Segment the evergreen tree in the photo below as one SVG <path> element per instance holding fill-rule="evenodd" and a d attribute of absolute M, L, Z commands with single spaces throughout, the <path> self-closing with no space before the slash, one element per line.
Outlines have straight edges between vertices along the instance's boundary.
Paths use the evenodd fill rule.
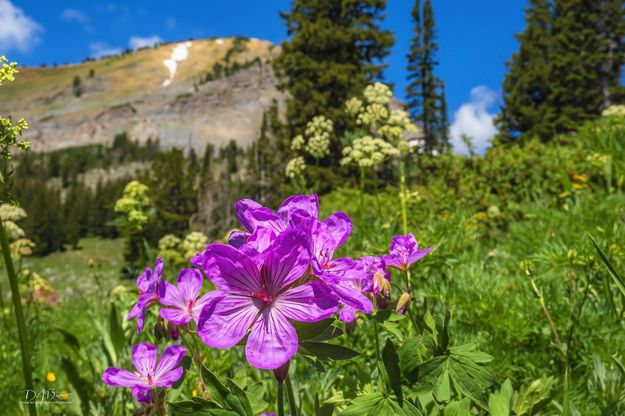
<path fill-rule="evenodd" d="M 420 0 L 416 0 L 412 12 L 415 27 L 412 42 L 408 56 L 408 76 L 409 84 L 407 88 L 407 102 L 411 115 L 421 126 L 423 130 L 425 143 L 425 151 L 429 153 L 433 151 L 445 151 L 448 147 L 448 124 L 446 100 L 444 93 L 444 82 L 434 75 L 434 70 L 437 65 L 436 54 L 439 48 L 435 38 L 435 24 L 433 7 L 430 0 L 425 0 L 422 11 Z"/>
<path fill-rule="evenodd" d="M 290 12 L 282 14 L 291 39 L 283 44 L 281 54 L 273 60 L 273 66 L 280 79 L 280 88 L 289 92 L 286 112 L 291 137 L 316 115 L 324 115 L 334 120 L 336 129 L 341 133 L 345 126 L 344 104 L 347 99 L 360 93 L 374 79 L 380 77 L 385 66 L 380 62 L 389 52 L 394 40 L 392 33 L 381 29 L 380 25 L 386 5 L 386 0 L 294 0 Z"/>
<path fill-rule="evenodd" d="M 621 69 L 625 63 L 625 0 L 598 0 L 598 32 L 600 44 L 600 50 L 603 56 L 603 60 L 600 70 L 600 85 L 602 97 L 601 111 L 615 102 L 621 102 L 625 99 L 625 95 L 620 82 Z"/>
<path fill-rule="evenodd" d="M 525 13 L 526 27 L 522 33 L 516 36 L 519 42 L 519 50 L 513 54 L 512 59 L 506 63 L 508 67 L 508 72 L 503 82 L 503 96 L 504 108 L 497 121 L 501 133 L 501 139 L 505 141 L 509 140 L 519 132 L 526 133 L 530 136 L 548 137 L 551 132 L 545 120 L 551 115 L 547 100 L 551 93 L 550 82 L 551 65 L 549 61 L 550 57 L 552 24 L 552 8 L 550 0 L 530 0 Z"/>

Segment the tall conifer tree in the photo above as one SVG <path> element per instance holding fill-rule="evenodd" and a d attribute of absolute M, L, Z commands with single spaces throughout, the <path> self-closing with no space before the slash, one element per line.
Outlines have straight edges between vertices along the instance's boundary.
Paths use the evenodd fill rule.
<path fill-rule="evenodd" d="M 389 52 L 390 47 L 395 43 L 391 32 L 380 28 L 387 0 L 294 0 L 290 12 L 282 15 L 292 39 L 283 43 L 281 54 L 273 60 L 273 66 L 281 80 L 280 87 L 291 95 L 287 102 L 287 117 L 291 135 L 300 130 L 315 116 L 324 115 L 334 120 L 336 129 L 340 132 L 345 127 L 344 103 L 350 97 L 358 94 L 373 80 L 380 77 L 385 66 L 380 62 Z"/>
<path fill-rule="evenodd" d="M 447 115 L 443 113 L 447 111 L 444 91 L 444 82 L 435 76 L 434 69 L 438 64 L 436 53 L 439 49 L 435 36 L 435 24 L 433 8 L 430 0 L 425 0 L 422 11 L 420 1 L 416 0 L 412 12 L 415 27 L 411 47 L 408 56 L 408 76 L 409 84 L 407 88 L 407 102 L 411 115 L 423 128 L 426 152 L 447 150 L 448 144 L 448 136 Z"/>

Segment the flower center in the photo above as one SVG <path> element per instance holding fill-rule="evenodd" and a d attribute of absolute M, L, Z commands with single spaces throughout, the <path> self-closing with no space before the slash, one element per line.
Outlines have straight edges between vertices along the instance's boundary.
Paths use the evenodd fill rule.
<path fill-rule="evenodd" d="M 195 304 L 194 300 L 189 300 L 188 304 L 187 305 L 187 310 L 190 314 L 191 313 L 193 312 L 194 302 Z"/>
<path fill-rule="evenodd" d="M 147 376 L 147 381 L 148 385 L 152 386 L 154 385 L 154 381 L 152 376 L 153 375 L 149 374 Z"/>
<path fill-rule="evenodd" d="M 252 293 L 251 296 L 258 299 L 262 301 L 266 304 L 270 304 L 271 303 L 274 301 L 274 298 L 270 295 L 264 292 L 260 292 L 262 293 Z"/>

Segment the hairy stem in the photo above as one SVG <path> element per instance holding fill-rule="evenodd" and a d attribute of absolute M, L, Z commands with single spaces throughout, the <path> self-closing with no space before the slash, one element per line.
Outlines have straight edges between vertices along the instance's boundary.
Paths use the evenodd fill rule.
<path fill-rule="evenodd" d="M 290 377 L 288 375 L 285 380 L 288 399 L 289 404 L 290 414 L 292 416 L 297 416 L 297 406 L 295 400 L 293 389 Z"/>
<path fill-rule="evenodd" d="M 278 382 L 277 398 L 278 402 L 278 416 L 284 416 L 284 405 L 283 388 L 283 384 L 282 382 Z"/>
<path fill-rule="evenodd" d="M 32 368 L 30 360 L 30 348 L 28 338 L 18 285 L 17 278 L 10 252 L 10 248 L 4 223 L 0 220 L 0 241 L 6 269 L 9 280 L 12 297 L 15 313 L 20 344 L 22 363 L 23 374 L 26 389 L 34 391 L 32 377 Z M 36 408 L 34 404 L 28 406 L 30 416 L 37 416 Z"/>
<path fill-rule="evenodd" d="M 406 203 L 407 198 L 406 191 L 406 183 L 405 166 L 403 157 L 400 153 L 399 162 L 399 168 L 400 190 L 400 200 L 402 220 L 402 224 L 403 234 L 408 234 L 407 212 Z"/>

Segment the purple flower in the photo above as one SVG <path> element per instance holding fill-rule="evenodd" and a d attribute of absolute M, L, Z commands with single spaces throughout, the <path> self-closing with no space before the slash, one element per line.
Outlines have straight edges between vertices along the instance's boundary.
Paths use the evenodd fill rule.
<path fill-rule="evenodd" d="M 143 343 L 132 346 L 132 360 L 136 371 L 132 372 L 127 370 L 113 367 L 108 368 L 104 373 L 102 377 L 103 382 L 112 386 L 130 387 L 133 394 L 138 402 L 147 403 L 152 403 L 152 395 L 151 390 L 156 387 L 170 387 L 183 375 L 183 367 L 178 365 L 184 356 L 186 352 L 185 348 L 180 345 L 173 345 L 167 348 L 163 353 L 160 360 L 157 365 L 157 349 L 154 345 L 147 343 Z"/>
<path fill-rule="evenodd" d="M 138 300 L 131 310 L 128 314 L 126 320 L 137 318 L 137 332 L 141 332 L 143 328 L 145 312 L 148 308 L 158 301 L 159 294 L 164 288 L 164 281 L 162 278 L 163 262 L 162 258 L 157 258 L 155 262 L 154 271 L 149 267 L 146 267 L 144 273 L 138 277 L 136 283 L 139 290 Z"/>
<path fill-rule="evenodd" d="M 196 269 L 182 269 L 178 276 L 177 287 L 164 280 L 164 288 L 159 296 L 159 303 L 173 308 L 160 308 L 160 316 L 170 322 L 177 325 L 182 325 L 186 324 L 192 319 L 198 324 L 200 313 L 204 307 L 214 295 L 209 292 L 198 299 L 199 293 L 201 289 L 203 279 L 200 271 Z"/>
<path fill-rule="evenodd" d="M 386 265 L 406 272 L 415 262 L 419 260 L 433 250 L 432 246 L 424 250 L 419 250 L 417 241 L 412 233 L 398 236 L 393 237 L 390 247 L 390 256 L 383 256 Z"/>
<path fill-rule="evenodd" d="M 319 212 L 319 206 L 317 194 L 311 195 L 297 195 L 291 196 L 284 200 L 276 212 L 259 204 L 253 200 L 247 199 L 239 200 L 235 204 L 236 215 L 241 225 L 247 233 L 252 233 L 259 227 L 267 228 L 278 234 L 284 231 L 292 222 L 294 215 L 304 215 L 317 219 Z M 240 238 L 240 233 L 235 235 Z"/>
<path fill-rule="evenodd" d="M 337 311 L 338 301 L 321 282 L 310 282 L 297 286 L 296 282 L 307 274 L 310 260 L 307 234 L 292 228 L 286 228 L 260 256 L 252 256 L 231 246 L 217 243 L 209 245 L 203 253 L 193 258 L 191 263 L 203 269 L 207 276 L 219 289 L 218 294 L 202 311 L 198 328 L 198 334 L 204 343 L 214 348 L 229 348 L 237 344 L 247 335 L 246 354 L 249 364 L 262 369 L 275 369 L 287 362 L 298 350 L 298 339 L 295 329 L 290 321 L 314 322 L 324 319 Z"/>

